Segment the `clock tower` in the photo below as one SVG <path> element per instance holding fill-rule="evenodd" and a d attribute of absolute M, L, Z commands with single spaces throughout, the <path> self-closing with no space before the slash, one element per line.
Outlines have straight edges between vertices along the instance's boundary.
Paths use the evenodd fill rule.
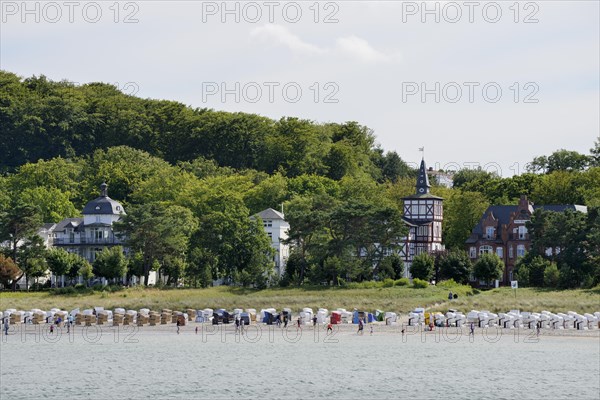
<path fill-rule="evenodd" d="M 403 199 L 404 204 L 403 209 L 403 218 L 409 228 L 409 231 L 404 248 L 403 255 L 405 262 L 409 267 L 412 262 L 412 258 L 416 255 L 426 252 L 428 253 L 443 249 L 442 240 L 443 202 L 443 198 L 431 194 L 428 176 L 424 159 L 422 159 L 420 166 L 416 186 L 416 193 Z"/>

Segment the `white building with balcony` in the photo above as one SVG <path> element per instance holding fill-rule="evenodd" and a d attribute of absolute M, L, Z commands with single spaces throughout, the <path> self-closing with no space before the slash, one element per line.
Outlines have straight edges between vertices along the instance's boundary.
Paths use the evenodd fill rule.
<path fill-rule="evenodd" d="M 113 230 L 113 224 L 118 221 L 126 213 L 123 207 L 119 202 L 108 197 L 107 191 L 108 185 L 104 182 L 100 187 L 100 196 L 86 204 L 82 212 L 83 218 L 68 218 L 61 221 L 52 227 L 43 231 L 49 247 L 60 247 L 71 253 L 75 253 L 93 263 L 97 255 L 106 248 L 124 244 L 120 238 L 116 236 Z"/>

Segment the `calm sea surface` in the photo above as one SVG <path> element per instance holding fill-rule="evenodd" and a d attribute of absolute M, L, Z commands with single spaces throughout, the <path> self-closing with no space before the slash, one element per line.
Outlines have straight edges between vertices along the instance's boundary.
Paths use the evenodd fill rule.
<path fill-rule="evenodd" d="M 210 325 L 196 333 L 193 325 L 185 327 L 178 336 L 173 329 L 143 328 L 139 331 L 105 328 L 101 332 L 92 327 L 86 331 L 79 326 L 72 335 L 52 336 L 33 330 L 26 335 L 14 329 L 0 341 L 0 400 L 41 398 L 48 399 L 81 399 L 244 398 L 276 399 L 281 398 L 354 398 L 377 399 L 402 398 L 425 399 L 600 399 L 600 339 L 596 337 L 549 337 L 515 336 L 511 333 L 499 336 L 489 331 L 485 337 L 480 330 L 475 337 L 457 336 L 450 332 L 445 336 L 415 333 L 402 338 L 398 330 L 382 332 L 378 327 L 371 337 L 367 328 L 364 336 L 357 336 L 350 326 L 327 338 L 321 330 L 317 336 L 310 328 L 304 328 L 299 337 L 294 327 L 288 331 L 251 328 L 243 338 L 230 331 L 214 331 Z"/>

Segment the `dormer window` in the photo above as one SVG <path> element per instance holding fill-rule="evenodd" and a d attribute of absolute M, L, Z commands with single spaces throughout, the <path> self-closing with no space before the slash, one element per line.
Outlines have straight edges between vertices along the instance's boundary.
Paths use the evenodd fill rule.
<path fill-rule="evenodd" d="M 101 207 L 98 205 L 95 207 L 95 210 L 100 210 Z"/>
<path fill-rule="evenodd" d="M 495 238 L 495 228 L 493 227 L 486 227 L 486 237 L 487 239 L 491 239 Z"/>

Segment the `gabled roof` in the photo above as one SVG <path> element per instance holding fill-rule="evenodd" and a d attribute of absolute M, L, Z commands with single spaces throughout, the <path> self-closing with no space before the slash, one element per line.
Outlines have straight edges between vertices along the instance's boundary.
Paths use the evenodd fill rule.
<path fill-rule="evenodd" d="M 83 218 L 66 218 L 55 225 L 54 231 L 63 231 L 68 228 L 76 228 L 80 225 L 83 225 Z"/>
<path fill-rule="evenodd" d="M 483 235 L 483 223 L 487 215 L 491 212 L 499 222 L 500 226 L 509 224 L 511 214 L 518 210 L 518 205 L 497 205 L 488 207 L 478 223 L 474 228 L 472 232 L 473 235 Z M 534 210 L 539 209 L 543 209 L 548 211 L 563 212 L 567 210 L 579 211 L 580 212 L 587 213 L 587 207 L 580 205 L 533 205 Z M 474 243 L 473 237 L 468 239 L 467 243 Z"/>
<path fill-rule="evenodd" d="M 259 217 L 263 220 L 267 219 L 271 220 L 278 219 L 285 220 L 284 215 L 281 213 L 271 208 L 262 211 L 254 215 L 253 217 Z"/>

